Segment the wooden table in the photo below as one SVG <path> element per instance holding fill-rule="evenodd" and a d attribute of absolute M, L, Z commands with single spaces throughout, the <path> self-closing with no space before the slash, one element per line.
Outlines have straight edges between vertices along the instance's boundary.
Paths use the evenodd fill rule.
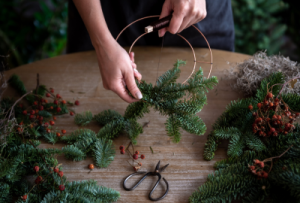
<path fill-rule="evenodd" d="M 214 159 L 208 162 L 203 159 L 203 151 L 208 133 L 202 136 L 198 136 L 183 132 L 180 144 L 174 144 L 166 134 L 164 125 L 166 118 L 153 111 L 140 120 L 142 122 L 150 121 L 149 127 L 144 129 L 144 133 L 139 136 L 136 149 L 147 157 L 142 162 L 143 166 L 141 170 L 153 170 L 159 159 L 163 165 L 169 163 L 170 165 L 162 175 L 168 180 L 170 187 L 169 195 L 160 202 L 187 202 L 190 195 L 201 185 L 206 181 L 207 175 L 214 171 L 213 163 L 226 157 L 226 151 L 225 146 L 217 151 Z M 17 73 L 24 82 L 28 90 L 36 87 L 36 73 L 40 74 L 40 83 L 55 89 L 55 93 L 59 93 L 65 99 L 72 101 L 78 99 L 81 103 L 75 110 L 79 113 L 88 110 L 95 114 L 107 109 L 113 109 L 123 114 L 128 104 L 112 92 L 103 89 L 95 53 L 91 51 L 55 57 L 39 61 L 16 68 L 6 72 L 7 79 L 13 73 Z M 122 179 L 134 171 L 127 161 L 128 155 L 121 155 L 118 149 L 120 145 L 126 145 L 130 142 L 127 137 L 122 136 L 114 140 L 116 151 L 115 159 L 108 168 L 96 169 L 89 173 L 87 166 L 93 162 L 91 158 L 78 162 L 69 161 L 62 156 L 58 157 L 59 162 L 63 164 L 63 171 L 69 181 L 94 179 L 101 185 L 120 191 L 121 195 L 119 202 L 150 202 L 147 196 L 155 181 L 150 177 L 140 185 L 136 190 L 128 192 L 122 188 Z M 211 130 L 212 125 L 220 114 L 224 111 L 227 104 L 231 101 L 241 97 L 238 93 L 231 91 L 230 82 L 223 77 L 224 71 L 232 66 L 237 62 L 240 62 L 250 57 L 242 54 L 213 50 L 214 63 L 212 75 L 217 76 L 220 84 L 208 94 L 208 103 L 199 114 L 207 126 L 207 132 Z M 137 66 L 144 79 L 148 82 L 155 82 L 157 75 L 158 57 L 161 49 L 157 47 L 135 47 L 134 49 Z M 178 59 L 187 60 L 187 64 L 182 70 L 182 74 L 178 81 L 182 82 L 187 78 L 192 69 L 192 54 L 190 48 L 163 48 L 158 75 L 172 68 L 174 63 Z M 65 115 L 58 119 L 55 126 L 60 129 L 65 128 L 68 133 L 80 128 L 74 124 L 73 117 Z M 198 60 L 209 60 L 209 49 L 195 49 Z M 52 144 L 42 143 L 41 148 L 62 148 L 64 144 Z M 204 69 L 204 74 L 208 75 L 209 64 L 197 64 Z M 87 127 L 97 131 L 101 128 L 95 124 L 91 124 Z M 156 196 L 160 194 L 159 190 L 165 187 L 161 184 L 157 189 Z M 16 95 L 8 89 L 7 93 L 12 96 Z M 151 153 L 150 146 L 154 149 L 154 154 Z"/>

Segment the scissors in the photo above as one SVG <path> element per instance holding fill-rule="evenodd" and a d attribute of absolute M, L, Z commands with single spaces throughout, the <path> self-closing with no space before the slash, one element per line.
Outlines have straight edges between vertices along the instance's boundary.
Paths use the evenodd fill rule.
<path fill-rule="evenodd" d="M 159 168 L 160 166 L 160 160 L 157 165 L 154 172 L 138 172 L 131 174 L 128 176 L 126 178 L 123 183 L 123 186 L 125 190 L 130 191 L 134 190 L 147 176 L 158 176 L 158 179 L 156 183 L 152 189 L 149 194 L 149 199 L 153 201 L 158 201 L 164 198 L 167 194 L 169 190 L 169 185 L 166 179 L 162 177 L 160 173 L 164 171 L 168 166 L 170 164 L 168 164 L 161 168 Z M 163 179 L 167 187 L 166 191 L 161 197 L 157 198 L 152 198 L 151 196 L 154 191 L 158 185 L 161 180 L 162 179 Z M 138 182 L 138 183 L 134 185 L 134 186 L 130 188 L 126 187 L 126 183 L 131 177 L 136 175 L 140 175 L 141 174 L 145 174 Z"/>

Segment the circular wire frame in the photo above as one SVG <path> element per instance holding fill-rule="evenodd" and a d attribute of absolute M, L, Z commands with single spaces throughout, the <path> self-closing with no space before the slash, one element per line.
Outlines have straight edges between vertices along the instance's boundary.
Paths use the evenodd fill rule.
<path fill-rule="evenodd" d="M 208 46 L 210 53 L 210 62 L 202 61 L 197 61 L 197 60 L 195 53 L 195 52 L 192 46 L 187 39 L 182 36 L 183 35 L 177 34 L 177 35 L 187 42 L 190 47 L 192 51 L 194 60 L 194 64 L 193 69 L 190 75 L 189 76 L 182 84 L 186 83 L 193 74 L 195 70 L 196 64 L 197 62 L 200 63 L 205 63 L 210 64 L 210 70 L 208 75 L 208 79 L 210 76 L 212 71 L 213 65 L 213 58 L 212 51 L 208 42 L 206 38 L 202 32 L 194 25 L 192 25 L 202 36 L 206 42 Z M 133 24 L 144 19 L 151 18 L 159 17 L 159 15 L 154 15 L 152 16 L 147 16 L 136 20 L 129 24 L 124 28 L 121 31 L 116 38 L 117 41 L 118 39 L 123 32 L 129 27 Z M 135 40 L 130 47 L 129 52 L 130 53 L 135 43 L 142 37 L 149 33 L 144 33 L 137 38 Z"/>

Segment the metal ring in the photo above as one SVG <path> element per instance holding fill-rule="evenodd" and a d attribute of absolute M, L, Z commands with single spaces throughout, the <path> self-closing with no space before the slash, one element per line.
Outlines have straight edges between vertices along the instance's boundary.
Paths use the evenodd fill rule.
<path fill-rule="evenodd" d="M 185 39 L 182 35 L 178 34 L 177 35 L 179 36 L 187 42 L 192 50 L 194 59 L 194 66 L 192 72 L 189 76 L 182 84 L 186 83 L 188 79 L 192 76 L 195 70 L 196 64 L 197 62 L 201 63 L 206 63 L 208 62 L 198 61 L 197 61 L 196 56 L 194 50 L 192 46 L 187 39 Z M 208 42 L 206 38 L 202 32 L 194 25 L 192 25 L 202 36 L 206 42 L 208 46 L 210 53 L 210 70 L 208 75 L 208 79 L 209 78 L 212 71 L 213 65 L 213 60 L 212 51 Z M 152 16 L 147 16 L 136 20 L 129 24 L 124 28 L 121 31 L 116 38 L 117 41 L 118 39 L 123 32 L 129 27 L 133 24 L 141 20 L 149 18 L 159 17 L 159 15 L 154 15 Z M 143 36 L 147 34 L 148 33 L 144 33 L 137 38 L 135 40 L 130 47 L 129 52 L 130 53 L 132 49 L 132 48 L 138 39 L 139 39 Z"/>

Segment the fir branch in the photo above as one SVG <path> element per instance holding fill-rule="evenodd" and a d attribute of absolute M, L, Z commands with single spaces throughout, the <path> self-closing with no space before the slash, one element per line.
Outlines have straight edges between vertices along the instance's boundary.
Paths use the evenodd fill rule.
<path fill-rule="evenodd" d="M 179 67 L 186 64 L 186 62 L 181 60 L 177 60 L 177 61 L 174 65 L 173 69 L 169 70 L 165 73 L 159 77 L 158 78 L 156 84 L 157 87 L 163 87 L 171 83 L 177 82 L 176 81 L 180 74 L 180 70 Z"/>
<path fill-rule="evenodd" d="M 168 132 L 168 136 L 170 136 L 173 140 L 173 142 L 177 143 L 179 142 L 181 138 L 181 134 L 179 130 L 180 130 L 180 123 L 178 119 L 177 119 L 175 115 L 171 115 L 167 120 L 167 122 L 165 123 L 167 134 Z"/>
<path fill-rule="evenodd" d="M 105 168 L 114 160 L 115 152 L 114 148 L 112 144 L 112 140 L 108 140 L 103 138 L 101 138 L 95 143 L 94 154 L 94 158 L 97 166 L 101 168 Z"/>
<path fill-rule="evenodd" d="M 88 124 L 93 120 L 93 116 L 91 112 L 89 111 L 87 111 L 81 114 L 76 114 L 74 120 L 75 124 L 82 126 L 86 126 Z"/>
<path fill-rule="evenodd" d="M 103 126 L 114 120 L 119 120 L 124 118 L 117 112 L 113 110 L 109 110 L 111 109 L 103 111 L 102 112 L 94 116 L 94 120 L 100 125 Z"/>
<path fill-rule="evenodd" d="M 62 151 L 67 159 L 71 159 L 75 161 L 80 161 L 85 159 L 86 158 L 86 154 L 83 152 L 78 148 L 72 145 L 68 145 L 64 147 L 63 146 Z"/>
<path fill-rule="evenodd" d="M 131 119 L 139 119 L 143 117 L 145 116 L 143 115 L 150 112 L 149 108 L 149 104 L 142 101 L 138 101 L 140 102 L 135 102 L 128 105 L 125 112 L 124 118 Z"/>
<path fill-rule="evenodd" d="M 206 129 L 205 123 L 203 122 L 201 118 L 200 118 L 196 115 L 182 116 L 178 115 L 177 118 L 179 120 L 181 128 L 185 130 L 190 133 L 198 135 L 202 135 L 205 133 Z"/>
<path fill-rule="evenodd" d="M 59 139 L 56 135 L 56 133 L 52 132 L 48 133 L 44 133 L 43 136 L 47 142 L 52 143 L 54 145 Z"/>

